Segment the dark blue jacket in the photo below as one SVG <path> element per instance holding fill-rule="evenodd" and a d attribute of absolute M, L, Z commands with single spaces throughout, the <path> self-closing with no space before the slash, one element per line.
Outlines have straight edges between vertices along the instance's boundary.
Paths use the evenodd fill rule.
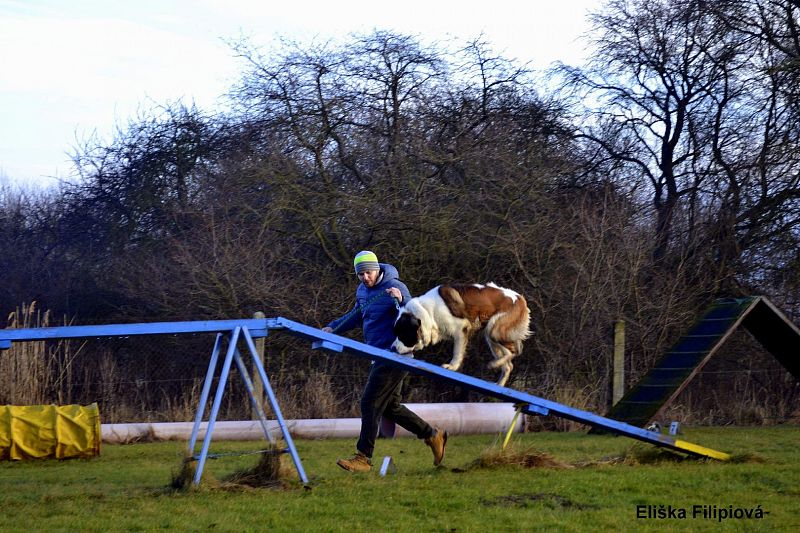
<path fill-rule="evenodd" d="M 385 292 L 388 288 L 397 287 L 403 296 L 401 305 L 411 299 L 410 292 L 404 283 L 400 281 L 397 269 L 391 265 L 379 263 L 383 276 L 373 288 L 368 288 L 361 282 L 356 291 L 356 304 L 350 312 L 328 324 L 335 333 L 342 333 L 358 327 L 362 328 L 365 343 L 383 349 L 389 349 L 395 339 L 393 328 L 398 313 L 394 300 Z"/>

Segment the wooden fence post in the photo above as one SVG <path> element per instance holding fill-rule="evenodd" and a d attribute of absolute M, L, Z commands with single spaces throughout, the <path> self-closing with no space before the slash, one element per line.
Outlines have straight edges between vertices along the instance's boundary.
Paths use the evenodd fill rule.
<path fill-rule="evenodd" d="M 264 394 L 264 385 L 255 367 L 253 368 L 253 378 L 254 395 L 259 405 L 263 406 Z M 257 354 L 263 368 L 264 367 L 265 359 L 265 337 L 260 337 L 253 340 L 254 342 Z M 259 416 L 255 408 L 251 404 L 251 419 L 258 420 Z M 253 318 L 258 319 L 262 319 L 266 318 L 265 313 L 258 311 L 254 313 Z"/>
<path fill-rule="evenodd" d="M 614 329 L 614 344 L 613 367 L 613 378 L 612 401 L 612 405 L 616 404 L 624 395 L 625 381 L 625 322 L 620 319 L 615 322 Z"/>

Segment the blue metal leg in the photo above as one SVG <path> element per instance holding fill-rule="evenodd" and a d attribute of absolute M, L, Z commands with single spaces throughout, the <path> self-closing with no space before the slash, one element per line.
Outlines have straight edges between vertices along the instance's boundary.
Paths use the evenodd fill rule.
<path fill-rule="evenodd" d="M 253 357 L 254 363 L 258 371 L 273 410 L 286 442 L 300 478 L 304 484 L 308 484 L 308 479 L 304 471 L 301 461 L 294 444 L 288 428 L 283 417 L 276 397 L 273 391 L 262 364 L 259 359 L 251 336 L 247 328 L 243 328 L 243 333 L 249 349 Z"/>
<path fill-rule="evenodd" d="M 218 333 L 215 342 L 202 391 L 200 400 L 194 423 L 192 432 L 188 448 L 190 456 L 194 454 L 194 450 L 210 392 L 214 374 L 216 368 L 221 345 L 222 334 Z"/>
<path fill-rule="evenodd" d="M 238 370 L 242 376 L 247 392 L 252 404 L 258 415 L 265 436 L 271 444 L 275 444 L 275 440 L 269 430 L 267 423 L 266 415 L 261 404 L 261 401 L 255 397 L 255 392 L 252 380 L 248 371 L 241 357 L 239 350 L 237 349 L 234 355 L 234 359 L 237 365 Z"/>
<path fill-rule="evenodd" d="M 221 404 L 224 391 L 226 386 L 231 364 L 233 360 L 233 356 L 236 350 L 236 345 L 242 330 L 242 326 L 236 326 L 231 335 L 227 352 L 220 375 L 219 381 L 211 411 L 201 452 L 198 462 L 193 484 L 199 486 L 205 462 L 207 458 L 215 423 Z"/>

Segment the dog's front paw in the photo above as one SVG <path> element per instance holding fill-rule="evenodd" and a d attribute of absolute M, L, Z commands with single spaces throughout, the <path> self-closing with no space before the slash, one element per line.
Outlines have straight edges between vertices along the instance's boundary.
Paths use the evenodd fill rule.
<path fill-rule="evenodd" d="M 442 364 L 441 366 L 446 369 L 455 371 L 458 370 L 459 367 L 455 365 L 449 364 L 451 363 L 445 363 L 447 364 Z"/>

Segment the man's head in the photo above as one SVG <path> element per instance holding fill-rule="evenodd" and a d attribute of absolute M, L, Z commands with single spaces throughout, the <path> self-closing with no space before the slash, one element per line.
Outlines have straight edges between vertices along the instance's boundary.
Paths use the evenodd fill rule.
<path fill-rule="evenodd" d="M 380 272 L 380 267 L 376 254 L 370 251 L 361 251 L 354 257 L 354 268 L 356 273 L 361 281 L 366 287 L 371 288 L 377 282 Z"/>

